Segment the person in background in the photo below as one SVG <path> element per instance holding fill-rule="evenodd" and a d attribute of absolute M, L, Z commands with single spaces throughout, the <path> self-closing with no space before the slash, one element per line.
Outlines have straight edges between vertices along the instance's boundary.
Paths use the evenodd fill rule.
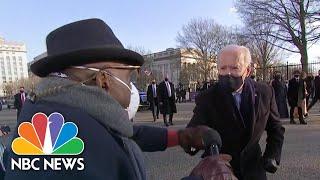
<path fill-rule="evenodd" d="M 300 123 L 302 124 L 306 124 L 303 117 L 303 112 L 301 107 L 298 103 L 302 102 L 300 100 L 305 94 L 304 88 L 302 87 L 304 83 L 300 83 L 302 82 L 300 79 L 301 73 L 299 70 L 295 70 L 294 72 L 293 70 L 293 77 L 289 82 L 288 87 L 288 91 L 287 95 L 288 101 L 290 108 L 290 124 L 296 124 L 295 120 L 294 119 L 294 112 L 296 107 L 298 110 L 298 114 Z"/>
<path fill-rule="evenodd" d="M 163 116 L 164 124 L 166 126 L 173 125 L 173 114 L 177 112 L 175 101 L 175 89 L 173 83 L 170 82 L 168 78 L 169 77 L 166 77 L 163 82 L 160 83 L 158 87 L 158 92 L 157 92 L 159 99 L 160 112 Z M 169 124 L 168 121 L 168 115 L 169 117 Z"/>
<path fill-rule="evenodd" d="M 313 95 L 311 103 L 309 104 L 307 110 L 309 111 L 316 103 L 320 98 L 320 69 L 318 72 L 318 75 L 315 77 L 313 82 L 314 86 L 314 95 Z"/>
<path fill-rule="evenodd" d="M 3 101 L 4 100 L 0 99 L 0 111 L 2 111 Z"/>
<path fill-rule="evenodd" d="M 209 80 L 205 80 L 207 81 L 203 81 L 202 91 L 204 91 L 210 88 L 210 84 L 211 85 Z"/>
<path fill-rule="evenodd" d="M 298 106 L 300 106 L 302 110 L 303 117 L 308 116 L 307 106 L 306 102 L 306 98 L 308 94 L 306 88 L 306 80 L 307 74 L 305 72 L 301 72 L 299 86 L 298 102 Z M 306 124 L 306 123 L 305 119 L 304 122 L 301 124 Z"/>
<path fill-rule="evenodd" d="M 177 102 L 181 103 L 182 99 L 183 87 L 182 83 L 179 83 L 177 88 L 176 89 L 176 97 L 177 95 L 176 100 L 176 104 Z"/>
<path fill-rule="evenodd" d="M 307 106 L 309 103 L 310 96 L 311 97 L 315 96 L 314 95 L 314 78 L 312 74 L 310 73 L 307 77 L 305 81 L 306 83 L 306 92 L 307 90 L 306 102 Z"/>
<path fill-rule="evenodd" d="M 251 69 L 251 57 L 249 49 L 243 46 L 234 45 L 230 45 L 223 48 L 218 54 L 217 63 L 219 78 L 219 82 L 208 90 L 200 93 L 196 98 L 196 105 L 193 111 L 194 115 L 186 127 L 195 127 L 199 125 L 206 125 L 214 129 L 219 132 L 222 139 L 222 147 L 220 152 L 232 155 L 231 165 L 235 174 L 239 180 L 267 180 L 266 171 L 274 174 L 277 170 L 280 162 L 285 130 L 280 121 L 273 89 L 265 83 L 260 83 L 256 82 L 249 77 Z M 261 137 L 264 131 L 267 132 L 266 146 L 263 156 L 259 143 Z"/>
<path fill-rule="evenodd" d="M 201 85 L 199 81 L 197 81 L 196 88 L 196 92 L 200 92 L 201 90 Z"/>
<path fill-rule="evenodd" d="M 19 117 L 20 113 L 26 99 L 27 95 L 27 92 L 26 94 L 23 86 L 21 87 L 20 88 L 19 94 L 18 92 L 15 96 L 14 94 L 14 106 L 17 110 L 17 118 Z"/>
<path fill-rule="evenodd" d="M 278 109 L 279 115 L 280 113 L 280 118 L 288 118 L 289 116 L 287 105 L 287 88 L 285 84 L 282 80 L 282 77 L 281 72 L 277 71 L 278 72 L 275 72 L 274 78 L 271 84 L 274 90 L 275 98 Z"/>
<path fill-rule="evenodd" d="M 150 105 L 150 109 L 152 112 L 153 118 L 155 123 L 156 119 L 159 119 L 159 106 L 157 92 L 158 85 L 157 85 L 155 80 L 152 80 L 151 84 L 148 86 L 147 93 L 147 98 Z"/>
<path fill-rule="evenodd" d="M 185 103 L 186 101 L 186 94 L 187 92 L 185 88 L 182 88 L 181 92 L 182 102 Z"/>

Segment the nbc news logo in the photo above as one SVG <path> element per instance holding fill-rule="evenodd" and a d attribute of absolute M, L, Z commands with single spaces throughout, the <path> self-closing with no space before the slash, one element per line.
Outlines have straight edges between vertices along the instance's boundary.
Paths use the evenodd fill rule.
<path fill-rule="evenodd" d="M 78 133 L 78 127 L 72 122 L 64 122 L 64 117 L 60 113 L 54 112 L 47 117 L 44 113 L 36 113 L 32 118 L 32 122 L 24 122 L 19 125 L 18 130 L 19 137 L 13 140 L 12 145 L 12 149 L 15 154 L 19 155 L 38 156 L 42 156 L 43 158 L 25 158 L 11 159 L 11 169 L 13 170 L 17 169 L 22 170 L 62 170 L 63 168 L 67 170 L 72 170 L 75 168 L 78 170 L 84 170 L 84 158 L 44 158 L 46 156 L 56 156 L 54 155 L 67 156 L 78 155 L 82 153 L 84 149 L 84 142 L 80 138 L 76 137 Z"/>

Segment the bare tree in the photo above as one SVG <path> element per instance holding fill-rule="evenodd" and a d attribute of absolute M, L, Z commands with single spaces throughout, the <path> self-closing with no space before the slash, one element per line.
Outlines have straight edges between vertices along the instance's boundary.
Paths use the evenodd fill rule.
<path fill-rule="evenodd" d="M 271 36 L 287 44 L 280 45 L 271 41 L 267 41 L 281 48 L 291 52 L 299 53 L 301 56 L 301 63 L 304 71 L 308 72 L 308 55 L 307 48 L 312 45 L 320 38 L 320 28 L 319 24 L 320 16 L 320 5 L 319 0 L 238 0 L 236 4 L 238 11 L 245 22 L 251 26 L 256 27 L 267 25 L 270 26 L 270 30 L 257 33 L 256 36 L 261 38 L 265 35 Z M 252 18 L 253 15 L 256 18 Z"/>
<path fill-rule="evenodd" d="M 150 50 L 146 50 L 144 47 L 140 46 L 132 46 L 130 45 L 126 48 L 137 52 L 143 56 L 145 61 L 143 65 L 141 66 L 139 74 L 134 74 L 132 77 L 132 81 L 134 81 L 134 82 L 140 90 L 145 89 L 146 85 L 151 82 L 151 81 L 154 77 L 153 78 L 151 69 L 152 65 L 152 59 L 144 55 L 151 54 L 151 52 Z"/>
<path fill-rule="evenodd" d="M 186 25 L 182 26 L 182 32 L 179 32 L 176 39 L 179 44 L 179 47 L 185 49 L 197 59 L 197 66 L 202 76 L 202 80 L 207 80 L 212 72 L 213 66 L 216 61 L 217 54 L 221 48 L 233 42 L 232 36 L 228 28 L 220 25 L 216 23 L 211 19 L 203 19 L 193 19 Z"/>
<path fill-rule="evenodd" d="M 32 74 L 27 78 L 20 79 L 18 80 L 10 83 L 6 83 L 2 88 L 4 89 L 1 89 L 5 92 L 5 96 L 13 96 L 18 91 L 20 87 L 24 87 L 27 92 L 35 91 L 34 90 L 37 84 L 40 80 L 40 77 L 36 76 L 33 74 Z"/>
<path fill-rule="evenodd" d="M 262 80 L 266 80 L 267 78 L 267 73 L 268 69 L 279 62 L 279 53 L 280 49 L 274 45 L 277 43 L 278 39 L 274 37 L 269 35 L 269 33 L 264 33 L 262 34 L 262 32 L 268 32 L 270 31 L 270 27 L 269 25 L 259 26 L 259 27 L 247 25 L 246 23 L 245 30 L 241 31 L 238 36 L 238 44 L 244 45 L 249 48 L 251 53 L 252 61 L 258 65 L 258 69 L 257 74 Z M 257 36 L 256 34 L 261 34 L 261 35 Z"/>

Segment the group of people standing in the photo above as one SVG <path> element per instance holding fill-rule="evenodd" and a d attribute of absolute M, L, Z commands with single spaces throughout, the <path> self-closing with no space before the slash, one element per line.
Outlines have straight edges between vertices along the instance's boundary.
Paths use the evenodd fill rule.
<path fill-rule="evenodd" d="M 304 118 L 308 117 L 308 111 L 318 100 L 320 96 L 320 69 L 319 71 L 319 75 L 314 78 L 312 75 L 308 75 L 306 73 L 296 69 L 293 73 L 293 78 L 289 80 L 288 84 L 285 83 L 282 78 L 281 72 L 275 72 L 274 79 L 270 82 L 275 92 L 275 97 L 278 108 L 279 113 L 281 118 L 286 118 L 290 117 L 290 124 L 297 124 L 293 117 L 298 116 L 300 124 L 307 124 L 306 119 Z M 289 113 L 287 106 L 287 101 L 290 107 Z M 309 103 L 309 99 L 312 98 L 310 105 Z"/>
<path fill-rule="evenodd" d="M 167 77 L 158 85 L 154 79 L 151 84 L 148 86 L 147 93 L 147 97 L 148 101 L 150 104 L 150 109 L 152 112 L 153 118 L 155 122 L 157 118 L 158 120 L 159 118 L 159 112 L 163 115 L 163 119 L 165 127 L 166 126 L 173 125 L 173 114 L 177 112 L 176 104 L 175 89 L 173 83 L 169 81 Z M 169 116 L 169 120 L 168 122 L 168 118 Z"/>

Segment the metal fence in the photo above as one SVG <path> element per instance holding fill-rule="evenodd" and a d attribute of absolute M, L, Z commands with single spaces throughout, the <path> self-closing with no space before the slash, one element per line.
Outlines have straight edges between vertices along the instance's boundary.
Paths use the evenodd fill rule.
<path fill-rule="evenodd" d="M 272 79 L 275 72 L 277 71 L 281 72 L 283 79 L 284 80 L 288 80 L 292 78 L 293 76 L 293 74 L 292 74 L 294 70 L 302 70 L 302 65 L 300 64 L 289 64 L 287 63 L 286 65 L 282 65 L 269 67 L 265 69 L 265 74 L 263 78 L 263 69 L 261 68 L 255 68 L 256 78 L 264 81 L 268 81 Z M 314 62 L 312 63 L 308 63 L 308 74 L 317 75 L 319 70 L 320 70 L 320 62 Z"/>

